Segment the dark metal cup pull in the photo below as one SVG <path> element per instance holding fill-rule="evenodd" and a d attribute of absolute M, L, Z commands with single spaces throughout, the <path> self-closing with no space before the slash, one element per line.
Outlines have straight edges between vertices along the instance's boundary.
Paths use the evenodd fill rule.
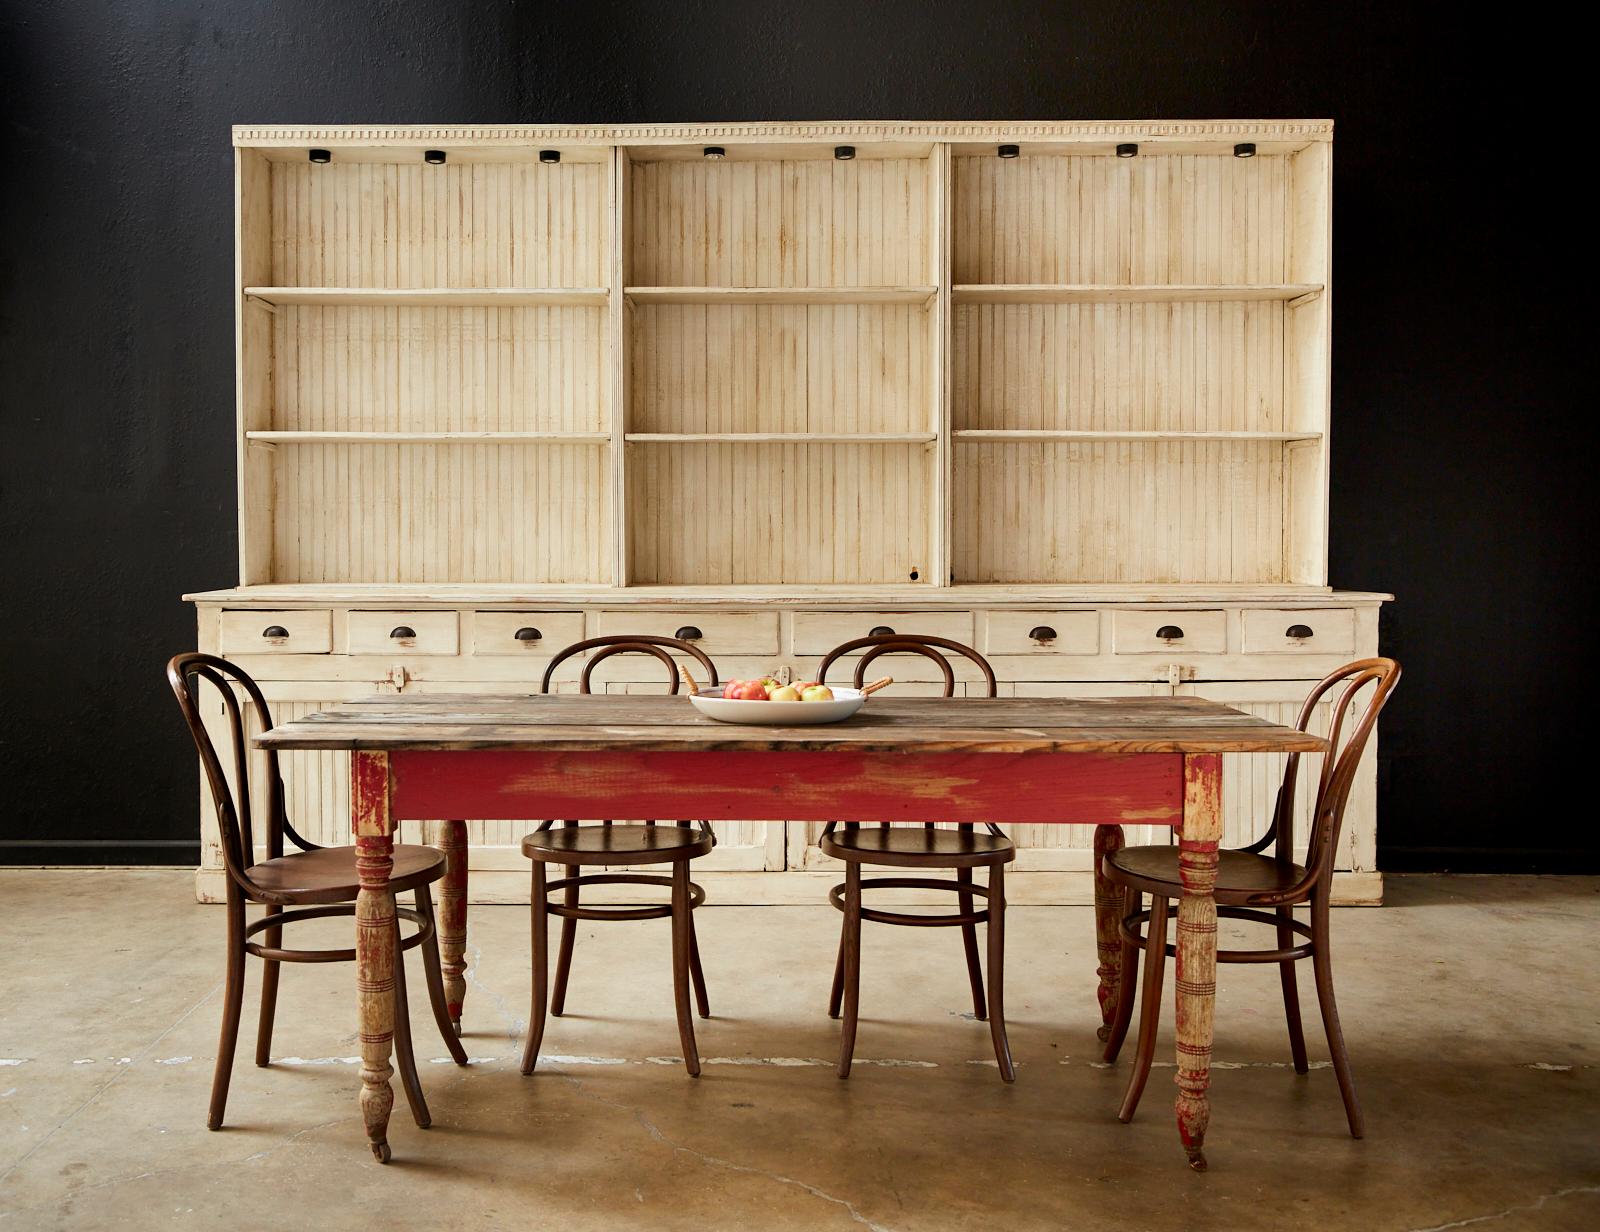
<path fill-rule="evenodd" d="M 521 627 L 514 634 L 515 639 L 522 642 L 535 642 L 542 639 L 542 633 L 537 627 Z"/>
<path fill-rule="evenodd" d="M 415 639 L 417 635 L 414 629 L 408 626 L 399 626 L 391 630 L 390 635 L 391 639 Z"/>
<path fill-rule="evenodd" d="M 1179 640 L 1185 637 L 1183 628 L 1173 625 L 1164 625 L 1157 629 L 1155 635 L 1158 639 L 1167 640 Z"/>
<path fill-rule="evenodd" d="M 895 633 L 894 629 L 888 626 L 883 625 L 879 625 L 872 628 L 869 633 L 869 636 L 876 636 L 891 635 Z"/>
<path fill-rule="evenodd" d="M 268 639 L 287 639 L 290 635 L 287 629 L 280 625 L 272 625 L 263 630 L 261 636 Z"/>
<path fill-rule="evenodd" d="M 1057 636 L 1056 630 L 1050 626 L 1040 625 L 1031 629 L 1028 635 L 1030 639 L 1037 641 L 1047 641 L 1054 640 Z"/>
<path fill-rule="evenodd" d="M 677 640 L 686 641 L 695 641 L 703 638 L 703 634 L 699 626 L 687 625 L 677 629 L 674 636 Z"/>
<path fill-rule="evenodd" d="M 1292 639 L 1301 640 L 1310 639 L 1315 635 L 1312 628 L 1304 624 L 1295 624 L 1286 629 L 1285 636 Z"/>

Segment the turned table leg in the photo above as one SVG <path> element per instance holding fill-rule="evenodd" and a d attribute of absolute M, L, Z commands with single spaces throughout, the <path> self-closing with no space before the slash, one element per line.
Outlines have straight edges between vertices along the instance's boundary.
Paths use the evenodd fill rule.
<path fill-rule="evenodd" d="M 1217 941 L 1217 919 L 1214 892 L 1222 827 L 1220 754 L 1186 755 L 1184 812 L 1179 847 L 1179 877 L 1182 887 L 1177 914 L 1175 979 L 1177 1088 L 1176 1113 L 1179 1132 L 1191 1166 L 1199 1171 L 1207 1168 L 1203 1147 L 1210 1113 L 1208 1091 L 1213 1040 Z"/>
<path fill-rule="evenodd" d="M 381 1163 L 391 1159 L 386 1130 L 394 1101 L 390 1059 L 394 1028 L 396 964 L 396 917 L 394 896 L 389 886 L 393 865 L 393 841 L 389 803 L 390 790 L 388 754 L 381 752 L 356 752 L 352 757 L 352 828 L 355 836 L 359 890 L 355 906 L 358 1007 L 358 1035 L 361 1057 L 360 1111 L 372 1151 Z"/>
<path fill-rule="evenodd" d="M 465 989 L 465 953 L 467 918 L 468 853 L 465 821 L 448 820 L 435 823 L 434 845 L 446 856 L 445 874 L 440 884 L 437 926 L 447 1009 L 458 1035 L 461 1029 Z"/>
<path fill-rule="evenodd" d="M 1120 916 L 1123 909 L 1123 892 L 1107 879 L 1103 870 L 1103 860 L 1124 847 L 1124 835 L 1121 825 L 1100 825 L 1095 828 L 1093 847 L 1094 903 L 1099 984 L 1097 994 L 1102 1023 L 1096 1034 L 1102 1042 L 1110 1038 L 1123 990 L 1122 945 L 1119 929 Z"/>

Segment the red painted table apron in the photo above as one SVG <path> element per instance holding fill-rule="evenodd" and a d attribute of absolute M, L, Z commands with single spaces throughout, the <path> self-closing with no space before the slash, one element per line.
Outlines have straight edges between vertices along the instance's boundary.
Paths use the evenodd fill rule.
<path fill-rule="evenodd" d="M 1121 902 L 1101 874 L 1101 859 L 1122 844 L 1121 823 L 1172 825 L 1179 835 L 1181 896 L 1176 923 L 1177 1124 L 1190 1164 L 1204 1168 L 1216 966 L 1215 876 L 1222 829 L 1221 753 L 1321 751 L 1322 740 L 1198 698 L 984 699 L 875 698 L 855 720 L 819 727 L 769 728 L 714 724 L 674 697 L 421 695 L 354 702 L 275 728 L 256 743 L 286 749 L 346 749 L 352 753 L 352 819 L 361 889 L 355 906 L 362 1116 L 373 1152 L 387 1160 L 395 978 L 394 897 L 388 887 L 395 827 L 403 820 L 463 819 L 540 821 L 590 817 L 640 817 L 754 821 L 975 822 L 1095 825 L 1096 926 L 1102 1040 L 1124 993 L 1115 919 Z M 444 821 L 438 840 L 449 859 L 439 925 L 452 1017 L 461 1011 L 466 886 L 464 820 Z"/>

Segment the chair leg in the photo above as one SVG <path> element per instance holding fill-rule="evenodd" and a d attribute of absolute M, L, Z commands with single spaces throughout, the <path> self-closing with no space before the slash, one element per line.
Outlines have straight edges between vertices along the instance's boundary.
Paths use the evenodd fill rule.
<path fill-rule="evenodd" d="M 415 1122 L 419 1128 L 428 1128 L 431 1124 L 431 1118 L 422 1090 L 415 1060 L 406 983 L 406 965 L 400 946 L 400 932 L 397 921 L 394 930 L 395 981 L 394 1002 L 394 1030 L 393 1035 L 396 1065 Z"/>
<path fill-rule="evenodd" d="M 1364 1138 L 1364 1117 L 1354 1085 L 1348 1053 L 1343 1036 L 1335 1000 L 1329 943 L 1329 898 L 1325 888 L 1313 894 L 1311 906 L 1312 942 L 1312 959 L 1318 997 L 1332 1061 L 1345 1107 L 1351 1137 Z"/>
<path fill-rule="evenodd" d="M 847 1079 L 850 1073 L 858 1021 L 861 948 L 861 884 L 860 865 L 850 861 L 846 866 L 846 895 L 841 950 L 843 961 L 842 980 L 843 984 L 842 1023 L 839 1058 L 836 1071 L 839 1079 Z"/>
<path fill-rule="evenodd" d="M 532 876 L 530 902 L 532 950 L 531 967 L 532 986 L 529 1025 L 520 1068 L 523 1075 L 530 1075 L 535 1068 L 546 1023 L 548 948 L 548 921 L 545 865 L 536 859 L 532 865 Z"/>
<path fill-rule="evenodd" d="M 459 1066 L 467 1066 L 467 1057 L 460 1040 L 457 1025 L 450 1016 L 444 982 L 436 918 L 430 892 L 425 884 L 415 888 L 416 908 L 434 931 L 419 947 L 431 1006 L 437 1027 L 453 1061 Z"/>
<path fill-rule="evenodd" d="M 255 1057 L 255 1065 L 266 1068 L 269 1064 L 281 963 L 271 960 L 264 960 L 260 1008 Z M 281 947 L 283 930 L 281 926 L 273 926 L 264 930 L 262 944 L 267 948 Z M 281 907 L 274 905 L 266 908 L 265 914 L 270 917 L 281 914 Z"/>
<path fill-rule="evenodd" d="M 689 958 L 692 924 L 692 904 L 689 892 L 688 860 L 676 860 L 673 865 L 671 895 L 672 959 L 675 1006 L 685 1067 L 691 1077 L 698 1077 L 701 1068 L 695 1039 L 689 992 L 690 983 Z"/>
<path fill-rule="evenodd" d="M 1145 936 L 1145 960 L 1141 994 L 1140 1026 L 1133 1066 L 1118 1118 L 1125 1123 L 1132 1120 L 1148 1079 L 1153 1059 L 1159 1025 L 1170 903 L 1164 896 L 1153 895 L 1150 921 Z M 1132 973 L 1125 968 L 1124 979 Z"/>
<path fill-rule="evenodd" d="M 1294 1071 L 1300 1074 L 1309 1072 L 1298 993 L 1295 959 L 1279 963 L 1282 989 Z M 1279 922 L 1277 929 L 1277 942 L 1280 949 L 1292 947 L 1295 943 L 1295 935 L 1289 924 L 1293 918 L 1292 907 L 1279 907 L 1276 912 Z"/>
<path fill-rule="evenodd" d="M 570 918 L 562 918 L 561 931 L 553 990 L 550 1000 L 550 1015 L 559 1017 L 563 1015 L 576 932 L 577 920 Z M 568 907 L 580 906 L 580 886 L 570 885 L 563 890 L 563 904 Z M 574 868 L 567 871 L 575 876 L 581 870 Z"/>
<path fill-rule="evenodd" d="M 1002 1079 L 1009 1083 L 1015 1081 L 1015 1069 L 1011 1055 L 1005 1026 L 1003 1004 L 1005 896 L 1004 881 L 1004 864 L 995 864 L 990 868 L 987 937 L 989 986 L 988 993 L 989 1023 L 994 1050 Z"/>
<path fill-rule="evenodd" d="M 1125 1041 L 1132 1018 L 1136 988 L 1136 977 L 1139 948 L 1134 942 L 1122 937 L 1120 962 L 1121 982 L 1116 1015 L 1103 1050 L 1103 1061 L 1114 1064 Z M 1143 895 L 1129 885 L 1125 890 L 1121 911 L 1123 921 L 1142 910 Z"/>
<path fill-rule="evenodd" d="M 708 1019 L 711 1015 L 707 990 L 698 945 L 692 901 L 688 916 L 689 950 L 690 971 L 696 1003 L 697 1011 L 700 1017 Z"/>
<path fill-rule="evenodd" d="M 246 952 L 244 948 L 244 901 L 236 887 L 230 883 L 228 893 L 227 961 L 221 1027 L 208 1116 L 208 1129 L 218 1130 L 222 1127 L 242 1009 Z"/>
<path fill-rule="evenodd" d="M 966 959 L 975 1017 L 980 1021 L 986 1020 L 987 1015 L 982 972 L 978 950 L 975 924 L 968 923 L 960 926 Z M 971 914 L 975 899 L 972 893 L 958 890 L 958 905 L 961 914 Z M 969 867 L 957 870 L 957 884 L 970 885 L 974 875 Z"/>
<path fill-rule="evenodd" d="M 841 924 L 840 942 L 837 950 L 828 1008 L 829 1017 L 836 1020 L 840 1018 L 844 984 L 845 958 L 848 930 Z"/>

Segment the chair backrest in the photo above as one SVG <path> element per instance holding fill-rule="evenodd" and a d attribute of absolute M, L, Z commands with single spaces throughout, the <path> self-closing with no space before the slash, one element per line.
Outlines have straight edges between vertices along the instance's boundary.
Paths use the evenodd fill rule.
<path fill-rule="evenodd" d="M 174 656 L 167 665 L 167 676 L 197 749 L 217 813 L 225 866 L 232 880 L 245 890 L 255 889 L 247 870 L 255 863 L 256 833 L 253 813 L 247 723 L 240 693 L 249 699 L 263 731 L 272 725 L 270 710 L 258 686 L 240 667 L 218 657 L 196 651 Z M 283 787 L 276 750 L 263 752 L 266 793 L 263 840 L 268 859 L 283 856 L 285 835 L 303 849 L 317 847 L 297 834 L 286 818 Z M 233 771 L 231 785 L 220 754 L 202 717 L 199 685 L 202 680 L 213 686 L 221 698 Z"/>
<path fill-rule="evenodd" d="M 1344 686 L 1331 704 L 1327 735 L 1331 749 L 1324 756 L 1311 817 L 1305 866 L 1308 872 L 1296 892 L 1303 893 L 1331 877 L 1348 798 L 1363 754 L 1380 714 L 1402 675 L 1398 661 L 1381 657 L 1354 661 L 1329 674 L 1313 688 L 1300 709 L 1296 727 L 1309 732 L 1319 703 L 1340 685 Z M 1295 842 L 1294 807 L 1301 753 L 1289 754 L 1270 829 L 1264 837 L 1246 850 L 1260 851 L 1273 842 L 1279 863 L 1293 863 Z M 1370 685 L 1372 689 L 1358 721 L 1349 720 L 1356 698 Z"/>
<path fill-rule="evenodd" d="M 950 639 L 928 635 L 890 633 L 871 635 L 850 640 L 836 647 L 825 656 L 818 669 L 818 681 L 825 684 L 828 670 L 838 658 L 863 648 L 867 648 L 856 664 L 853 677 L 854 686 L 858 688 L 863 685 L 869 665 L 880 656 L 898 653 L 915 653 L 932 661 L 940 668 L 943 679 L 945 697 L 953 697 L 955 690 L 955 672 L 944 650 L 965 657 L 977 665 L 987 685 L 987 697 L 997 696 L 997 685 L 994 671 L 986 659 L 973 648 Z"/>
<path fill-rule="evenodd" d="M 565 647 L 552 658 L 544 673 L 540 692 L 549 693 L 555 669 L 565 660 L 591 650 L 595 651 L 586 662 L 580 678 L 580 691 L 585 694 L 591 693 L 591 674 L 597 664 L 614 655 L 633 653 L 649 654 L 659 660 L 665 669 L 669 694 L 678 694 L 680 679 L 677 663 L 669 652 L 673 651 L 691 656 L 703 667 L 712 687 L 720 683 L 714 663 L 703 651 L 686 641 L 654 635 L 614 635 L 583 640 Z M 698 824 L 703 832 L 715 838 L 707 821 Z M 554 821 L 546 820 L 537 829 L 547 831 L 553 827 Z M 575 819 L 562 822 L 565 829 L 579 825 Z M 654 827 L 656 820 L 646 820 L 643 824 Z M 601 821 L 606 828 L 613 825 L 612 820 Z"/>
<path fill-rule="evenodd" d="M 580 677 L 580 691 L 585 694 L 591 693 L 591 678 L 594 668 L 605 659 L 618 654 L 641 653 L 653 655 L 664 665 L 671 695 L 679 692 L 679 670 L 669 651 L 691 656 L 704 668 L 712 687 L 720 683 L 714 663 L 702 650 L 687 641 L 655 635 L 619 635 L 591 638 L 574 643 L 560 650 L 549 662 L 542 677 L 541 692 L 548 693 L 557 667 L 565 660 L 594 649 L 585 664 Z"/>

